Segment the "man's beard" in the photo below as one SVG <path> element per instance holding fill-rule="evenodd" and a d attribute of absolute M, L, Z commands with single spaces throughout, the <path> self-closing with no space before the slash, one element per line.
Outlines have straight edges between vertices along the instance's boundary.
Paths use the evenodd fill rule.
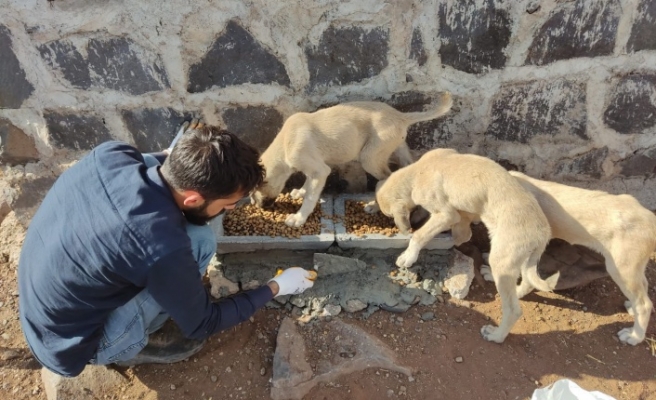
<path fill-rule="evenodd" d="M 183 213 L 188 222 L 192 224 L 201 226 L 205 225 L 213 219 L 224 213 L 225 210 L 223 210 L 219 213 L 213 216 L 209 216 L 207 213 L 208 202 L 199 207 L 183 210 Z"/>

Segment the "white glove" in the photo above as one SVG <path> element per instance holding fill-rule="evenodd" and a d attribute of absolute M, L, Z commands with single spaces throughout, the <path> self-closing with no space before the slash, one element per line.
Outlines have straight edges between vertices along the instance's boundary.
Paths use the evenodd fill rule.
<path fill-rule="evenodd" d="M 275 297 L 291 294 L 299 294 L 312 287 L 316 278 L 316 272 L 312 271 L 309 271 L 299 267 L 292 267 L 285 270 L 274 277 L 269 282 L 274 281 L 278 284 L 279 288 L 278 294 Z"/>

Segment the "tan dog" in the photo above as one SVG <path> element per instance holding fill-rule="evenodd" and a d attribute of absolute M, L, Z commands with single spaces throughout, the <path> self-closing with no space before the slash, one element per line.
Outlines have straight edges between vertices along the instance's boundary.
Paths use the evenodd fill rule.
<path fill-rule="evenodd" d="M 414 207 L 421 206 L 431 214 L 423 226 L 413 233 L 408 248 L 397 258 L 396 265 L 402 268 L 409 268 L 417 259 L 420 250 L 434 237 L 441 232 L 451 229 L 456 247 L 471 238 L 470 222 L 479 219 L 488 227 L 491 241 L 489 261 L 493 277 L 502 302 L 502 318 L 498 328 L 486 324 L 480 331 L 486 340 L 502 343 L 522 313 L 516 291 L 518 276 L 539 288 L 549 290 L 549 285 L 537 275 L 537 266 L 539 259 L 551 237 L 549 224 L 536 199 L 526 190 L 502 167 L 488 158 L 469 154 L 461 154 L 449 149 L 436 149 L 426 153 L 415 163 L 395 171 L 388 179 L 378 184 L 376 198 L 381 211 L 394 219 L 399 229 L 407 232 L 410 227 L 409 216 Z"/>
<path fill-rule="evenodd" d="M 407 128 L 414 123 L 435 119 L 450 111 L 452 103 L 451 95 L 447 92 L 442 95 L 437 109 L 425 112 L 402 113 L 383 103 L 373 102 L 362 102 L 346 103 L 310 113 L 297 113 L 288 118 L 280 131 L 271 144 L 262 155 L 262 162 L 266 170 L 266 183 L 255 191 L 251 197 L 252 203 L 262 206 L 274 199 L 282 190 L 287 180 L 293 172 L 300 171 L 306 175 L 306 181 L 302 188 L 293 190 L 290 194 L 296 198 L 304 198 L 302 206 L 298 212 L 287 217 L 286 224 L 295 227 L 303 225 L 316 205 L 332 167 L 356 160 L 360 162 L 364 170 L 380 180 L 388 177 L 391 172 L 388 165 L 388 161 L 393 152 L 397 154 L 401 165 L 409 165 L 413 160 L 406 143 Z"/>
<path fill-rule="evenodd" d="M 553 237 L 565 240 L 570 243 L 585 246 L 598 252 L 605 257 L 606 270 L 628 299 L 625 303 L 627 310 L 635 319 L 634 327 L 621 329 L 618 333 L 619 339 L 624 343 L 635 345 L 643 341 L 652 309 L 652 303 L 648 296 L 648 285 L 645 273 L 646 266 L 652 253 L 656 248 L 656 216 L 630 195 L 614 195 L 601 191 L 587 190 L 532 178 L 512 170 L 510 174 L 516 178 L 520 184 L 535 196 L 550 223 Z M 529 293 L 533 288 L 530 282 L 522 281 L 517 293 L 520 298 Z"/>

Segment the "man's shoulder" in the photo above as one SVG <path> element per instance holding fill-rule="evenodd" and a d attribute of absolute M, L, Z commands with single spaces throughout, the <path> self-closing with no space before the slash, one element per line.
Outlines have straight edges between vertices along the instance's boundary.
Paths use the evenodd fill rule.
<path fill-rule="evenodd" d="M 94 158 L 104 161 L 111 161 L 118 162 L 122 160 L 134 160 L 143 163 L 143 156 L 136 148 L 122 141 L 109 141 L 101 144 L 94 148 L 92 153 Z"/>

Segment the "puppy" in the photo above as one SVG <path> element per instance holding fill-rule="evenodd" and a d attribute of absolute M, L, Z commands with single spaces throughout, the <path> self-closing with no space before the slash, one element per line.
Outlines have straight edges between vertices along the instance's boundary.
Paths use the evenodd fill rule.
<path fill-rule="evenodd" d="M 306 174 L 306 181 L 302 188 L 293 190 L 290 195 L 295 198 L 303 198 L 302 206 L 297 213 L 288 215 L 286 222 L 288 226 L 298 227 L 304 224 L 316 205 L 332 167 L 356 160 L 360 162 L 364 170 L 380 180 L 388 177 L 391 172 L 388 166 L 390 155 L 395 152 L 402 166 L 412 163 L 412 157 L 405 141 L 408 126 L 418 122 L 430 120 L 440 117 L 449 111 L 452 105 L 451 95 L 447 92 L 440 96 L 439 105 L 434 110 L 425 112 L 402 113 L 383 103 L 373 102 L 360 102 L 346 103 L 310 113 L 297 113 L 289 117 L 278 134 L 262 156 L 262 162 L 266 172 L 266 183 L 257 189 L 251 196 L 251 202 L 260 206 L 267 205 L 281 192 L 289 176 L 296 171 Z"/>
<path fill-rule="evenodd" d="M 514 170 L 509 173 L 526 189 L 534 195 L 547 218 L 551 227 L 553 237 L 590 248 L 604 256 L 607 271 L 628 299 L 625 303 L 626 309 L 634 318 L 634 327 L 624 328 L 618 332 L 619 339 L 624 343 L 635 345 L 643 341 L 652 309 L 652 303 L 648 296 L 648 285 L 645 273 L 646 266 L 652 253 L 656 247 L 656 216 L 630 195 L 614 195 L 601 191 L 587 190 L 532 178 Z M 530 282 L 523 280 L 516 292 L 520 298 L 529 293 L 533 288 Z"/>
<path fill-rule="evenodd" d="M 420 250 L 440 232 L 451 229 L 455 245 L 459 246 L 471 238 L 470 222 L 480 219 L 488 228 L 491 241 L 489 261 L 493 277 L 502 302 L 502 318 L 498 328 L 487 325 L 480 330 L 485 340 L 502 343 L 522 313 L 517 294 L 516 286 L 519 275 L 537 288 L 549 289 L 549 285 L 538 276 L 537 269 L 538 261 L 551 237 L 549 224 L 536 199 L 525 189 L 502 167 L 490 159 L 475 155 L 461 154 L 449 149 L 436 149 L 426 153 L 415 163 L 395 171 L 389 178 L 377 185 L 376 198 L 378 205 L 383 213 L 393 218 L 400 231 L 407 232 L 410 227 L 409 215 L 416 206 L 422 206 L 430 215 L 424 225 L 414 232 L 407 248 L 396 260 L 397 267 L 408 268 L 416 261 Z"/>

